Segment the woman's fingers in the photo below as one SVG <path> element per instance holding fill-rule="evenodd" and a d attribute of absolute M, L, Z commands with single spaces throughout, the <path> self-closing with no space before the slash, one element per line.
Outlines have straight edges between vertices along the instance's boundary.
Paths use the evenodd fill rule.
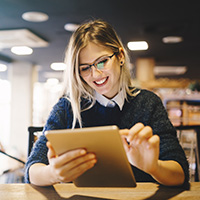
<path fill-rule="evenodd" d="M 151 127 L 149 126 L 145 126 L 141 123 L 138 123 L 134 125 L 130 130 L 126 129 L 120 130 L 120 135 L 122 135 L 122 138 L 126 138 L 126 140 L 129 144 L 131 146 L 138 145 L 142 143 L 144 141 L 149 141 L 147 140 L 153 136 L 153 131 Z M 128 148 L 124 140 L 123 144 L 124 143 L 125 148 Z"/>
<path fill-rule="evenodd" d="M 65 165 L 58 175 L 59 178 L 61 182 L 69 182 L 74 180 L 86 171 L 94 166 L 97 161 L 96 160 L 94 154 L 93 156 L 89 155 L 91 156 L 85 156 L 83 157 L 88 157 L 83 159 L 79 158 L 75 161 L 77 162 L 71 162 L 67 165 Z"/>
<path fill-rule="evenodd" d="M 56 160 L 57 165 L 60 166 L 64 165 L 71 162 L 73 160 L 74 160 L 79 157 L 86 155 L 87 153 L 85 149 L 75 149 L 77 150 L 72 150 L 67 152 L 63 154 L 58 156 Z"/>
<path fill-rule="evenodd" d="M 145 126 L 141 123 L 138 123 L 132 127 L 129 131 L 129 135 L 127 137 L 127 141 L 131 143 L 133 141 L 137 144 L 141 144 L 143 140 L 150 138 L 153 134 L 152 128 L 149 126 Z"/>
<path fill-rule="evenodd" d="M 62 154 L 63 155 L 56 156 L 56 154 L 50 142 L 47 142 L 48 152 L 48 157 L 51 168 L 53 172 L 56 175 L 57 179 L 55 179 L 59 182 L 67 182 L 72 181 L 86 171 L 94 166 L 97 161 L 96 158 L 95 154 L 91 153 L 87 153 L 85 149 L 78 149 L 72 150 Z"/>
<path fill-rule="evenodd" d="M 92 162 L 92 163 L 96 161 L 96 157 L 95 154 L 91 153 L 89 153 L 83 156 L 79 157 L 78 157 L 74 159 L 67 163 L 67 165 L 64 165 L 65 170 L 67 171 L 71 170 L 75 168 L 77 168 L 82 165 L 84 166 L 84 164 L 88 162 L 88 163 Z"/>
<path fill-rule="evenodd" d="M 123 136 L 121 137 L 124 148 L 127 153 L 129 149 L 129 144 L 127 142 L 126 138 Z"/>
<path fill-rule="evenodd" d="M 56 153 L 52 146 L 50 142 L 48 141 L 46 144 L 46 145 L 48 148 L 48 154 L 47 152 L 48 159 L 50 159 L 56 157 Z"/>
<path fill-rule="evenodd" d="M 153 148 L 152 147 L 154 148 L 158 146 L 159 146 L 160 142 L 160 139 L 158 135 L 154 135 L 148 140 L 149 146 L 149 148 Z"/>
<path fill-rule="evenodd" d="M 138 134 L 144 127 L 145 126 L 141 123 L 138 123 L 134 125 L 129 131 L 129 135 L 127 137 L 127 141 L 130 142 L 135 138 L 136 138 Z"/>
<path fill-rule="evenodd" d="M 151 136 L 152 138 L 153 133 L 151 127 L 147 126 L 146 126 L 138 133 L 137 138 L 136 144 L 137 142 L 137 144 L 141 144 L 144 140 L 148 140 Z"/>
<path fill-rule="evenodd" d="M 122 136 L 128 136 L 129 132 L 129 129 L 121 129 L 120 131 L 119 129 L 119 134 Z"/>
<path fill-rule="evenodd" d="M 77 158 L 87 154 L 86 150 L 84 149 L 74 149 L 76 150 L 72 150 L 62 154 L 62 155 L 57 156 L 56 161 L 54 164 L 55 164 L 55 167 L 58 167 L 63 165 L 71 161 L 76 159 Z M 49 159 L 54 158 L 56 157 L 56 153 L 52 146 L 50 142 L 47 142 L 47 146 L 49 149 L 48 153 L 48 157 Z"/>
<path fill-rule="evenodd" d="M 55 167 L 54 169 L 59 181 L 62 182 L 69 182 L 75 180 L 75 179 L 86 171 L 94 166 L 96 162 L 96 158 L 94 154 L 90 153 L 83 156 L 76 158 L 65 164 L 61 166 L 59 166 L 58 161 L 56 165 L 53 166 Z M 65 153 L 68 154 L 69 152 Z"/>
<path fill-rule="evenodd" d="M 158 135 L 153 135 L 153 131 L 151 127 L 149 126 L 145 126 L 141 123 L 137 123 L 129 130 L 123 130 L 119 133 L 122 135 L 122 139 L 124 147 L 128 157 L 129 162 L 133 165 L 142 170 L 148 173 L 152 171 L 153 170 L 157 169 L 158 160 L 159 156 L 159 151 L 160 139 Z"/>

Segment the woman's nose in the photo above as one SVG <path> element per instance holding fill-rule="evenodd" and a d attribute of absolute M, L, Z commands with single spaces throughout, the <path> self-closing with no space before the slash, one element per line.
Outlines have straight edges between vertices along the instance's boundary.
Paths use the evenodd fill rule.
<path fill-rule="evenodd" d="M 94 77 L 98 77 L 101 73 L 102 75 L 102 71 L 98 69 L 93 65 L 91 68 L 92 76 Z"/>

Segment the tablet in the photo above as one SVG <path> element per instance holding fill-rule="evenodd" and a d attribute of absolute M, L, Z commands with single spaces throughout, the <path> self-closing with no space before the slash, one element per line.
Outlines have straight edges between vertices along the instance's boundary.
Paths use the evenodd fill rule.
<path fill-rule="evenodd" d="M 135 178 L 125 152 L 119 130 L 117 126 L 102 126 L 100 127 L 80 128 L 74 129 L 54 130 L 46 131 L 45 134 L 47 138 L 51 143 L 56 152 L 57 155 L 59 155 L 70 150 L 81 148 L 85 148 L 89 152 L 94 152 L 97 158 L 97 162 L 94 167 L 90 169 L 76 179 L 73 183 L 78 187 L 136 187 L 136 183 Z"/>

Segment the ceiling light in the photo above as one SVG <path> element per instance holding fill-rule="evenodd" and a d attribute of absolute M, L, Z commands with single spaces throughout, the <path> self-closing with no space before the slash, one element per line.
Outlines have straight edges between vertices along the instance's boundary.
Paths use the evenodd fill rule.
<path fill-rule="evenodd" d="M 73 23 L 72 23 L 68 23 L 64 25 L 64 29 L 71 32 L 77 31 L 75 30 L 81 25 Z"/>
<path fill-rule="evenodd" d="M 46 85 L 52 85 L 50 86 L 55 85 L 59 83 L 59 80 L 55 78 L 51 78 L 47 79 L 46 83 L 48 84 Z"/>
<path fill-rule="evenodd" d="M 32 54 L 33 50 L 29 47 L 25 46 L 16 46 L 11 48 L 11 52 L 17 55 L 28 55 Z"/>
<path fill-rule="evenodd" d="M 128 42 L 128 44 L 127 45 L 129 49 L 133 51 L 142 50 L 147 50 L 148 48 L 148 43 L 145 41 L 136 41 L 134 42 Z"/>
<path fill-rule="evenodd" d="M 7 66 L 4 64 L 0 64 L 0 72 L 3 72 L 7 70 Z"/>
<path fill-rule="evenodd" d="M 47 14 L 40 12 L 27 12 L 23 14 L 22 17 L 24 20 L 31 22 L 42 22 L 47 21 L 49 17 L 48 16 Z"/>
<path fill-rule="evenodd" d="M 154 69 L 154 74 L 159 76 L 166 75 L 181 75 L 185 73 L 186 73 L 187 69 L 187 67 L 185 66 L 155 66 Z"/>
<path fill-rule="evenodd" d="M 183 41 L 183 38 L 179 36 L 169 36 L 165 37 L 162 39 L 163 43 L 179 43 Z"/>
<path fill-rule="evenodd" d="M 65 70 L 66 66 L 66 64 L 65 63 L 61 63 L 57 62 L 59 63 L 52 63 L 51 65 L 51 69 L 55 70 L 56 71 L 60 71 Z"/>
<path fill-rule="evenodd" d="M 56 72 L 47 71 L 49 72 L 44 72 L 43 75 L 45 79 L 52 78 L 53 77 L 59 79 L 57 80 L 62 80 L 63 76 L 63 72 L 59 71 L 61 72 L 56 71 Z"/>

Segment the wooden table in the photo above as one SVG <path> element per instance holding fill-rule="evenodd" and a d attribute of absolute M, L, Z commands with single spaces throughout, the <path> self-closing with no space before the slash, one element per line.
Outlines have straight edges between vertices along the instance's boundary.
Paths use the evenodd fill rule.
<path fill-rule="evenodd" d="M 107 200 L 105 199 L 113 200 L 117 200 L 115 199 L 122 200 L 133 200 L 131 199 L 138 200 L 165 200 L 169 199 L 176 200 L 195 200 L 200 199 L 200 182 L 194 182 L 190 183 L 190 187 L 186 189 L 166 187 L 157 184 L 151 183 L 138 183 L 136 188 L 78 188 L 72 184 L 57 184 L 53 186 L 49 187 L 38 187 L 28 184 L 0 184 L 0 200 L 41 200 L 46 199 L 55 200 L 59 199 L 64 200 L 66 199 L 71 200 Z"/>

